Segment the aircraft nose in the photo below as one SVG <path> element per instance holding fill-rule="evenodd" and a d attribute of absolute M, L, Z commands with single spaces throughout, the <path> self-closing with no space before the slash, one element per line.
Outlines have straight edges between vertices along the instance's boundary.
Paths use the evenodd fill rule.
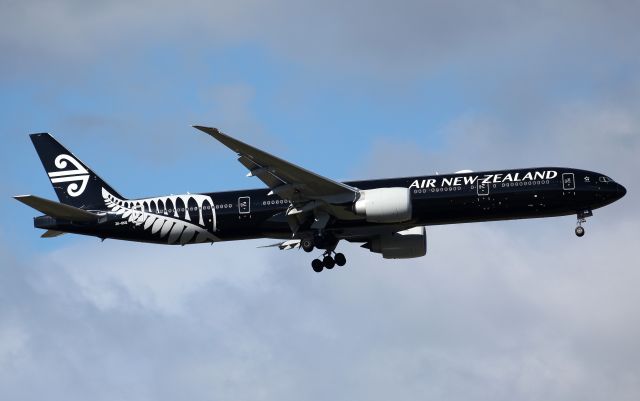
<path fill-rule="evenodd" d="M 620 184 L 618 184 L 617 187 L 617 191 L 619 198 L 621 198 L 625 196 L 627 191 L 625 187 Z"/>

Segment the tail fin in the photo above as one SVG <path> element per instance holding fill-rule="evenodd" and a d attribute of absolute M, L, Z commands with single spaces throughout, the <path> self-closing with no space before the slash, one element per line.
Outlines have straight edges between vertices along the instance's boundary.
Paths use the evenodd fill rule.
<path fill-rule="evenodd" d="M 57 141 L 49 133 L 39 133 L 29 135 L 60 201 L 65 204 L 84 209 L 104 209 L 105 205 L 102 195 L 103 188 L 121 199 L 125 199 L 120 195 L 88 167 Z"/>

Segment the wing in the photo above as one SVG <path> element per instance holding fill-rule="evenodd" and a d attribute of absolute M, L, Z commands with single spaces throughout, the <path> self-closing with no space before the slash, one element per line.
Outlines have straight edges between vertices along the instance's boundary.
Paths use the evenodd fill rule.
<path fill-rule="evenodd" d="M 238 154 L 238 159 L 249 171 L 248 176 L 256 176 L 266 184 L 271 190 L 270 194 L 279 196 L 294 202 L 307 202 L 317 200 L 332 204 L 350 203 L 357 199 L 358 193 L 357 189 L 322 176 L 249 145 L 220 132 L 218 129 L 200 126 L 193 127 L 208 134 Z"/>
<path fill-rule="evenodd" d="M 288 250 L 298 248 L 300 248 L 300 245 L 301 241 L 297 239 L 293 239 L 295 240 L 290 240 L 273 244 L 257 247 L 260 248 L 264 248 L 277 247 L 281 250 Z"/>

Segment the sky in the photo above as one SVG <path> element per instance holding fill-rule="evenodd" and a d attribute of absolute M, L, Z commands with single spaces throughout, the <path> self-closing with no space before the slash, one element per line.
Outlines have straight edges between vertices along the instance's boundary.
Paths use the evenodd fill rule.
<path fill-rule="evenodd" d="M 363 1 L 109 1 L 0 1 L 0 167 L 2 171 L 0 237 L 0 393 L 4 399 L 127 400 L 354 400 L 422 399 L 429 400 L 636 400 L 640 398 L 640 272 L 637 254 L 640 213 L 636 205 L 640 146 L 640 4 L 633 1 Z M 352 244 L 339 244 L 349 261 L 346 267 L 316 275 L 305 252 L 257 248 L 273 241 L 261 240 L 175 247 L 100 240 L 70 235 L 42 240 L 31 222 L 36 213 L 10 197 L 26 193 L 56 199 L 27 134 L 49 131 L 122 194 L 131 197 L 258 187 L 229 150 L 192 128 L 193 124 L 212 126 L 322 175 L 343 180 L 538 166 L 566 166 L 603 172 L 628 188 L 626 197 L 589 217 L 584 238 L 574 237 L 575 217 L 428 227 L 428 254 L 424 258 L 388 261 Z"/>

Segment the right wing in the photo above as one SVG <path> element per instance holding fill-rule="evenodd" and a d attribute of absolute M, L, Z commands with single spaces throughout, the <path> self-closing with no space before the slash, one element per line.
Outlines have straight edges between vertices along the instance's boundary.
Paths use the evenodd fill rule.
<path fill-rule="evenodd" d="M 300 243 L 302 242 L 298 239 L 292 239 L 294 240 L 289 240 L 269 245 L 260 246 L 259 248 L 264 248 L 277 247 L 281 250 L 288 250 L 298 248 L 300 248 Z"/>

